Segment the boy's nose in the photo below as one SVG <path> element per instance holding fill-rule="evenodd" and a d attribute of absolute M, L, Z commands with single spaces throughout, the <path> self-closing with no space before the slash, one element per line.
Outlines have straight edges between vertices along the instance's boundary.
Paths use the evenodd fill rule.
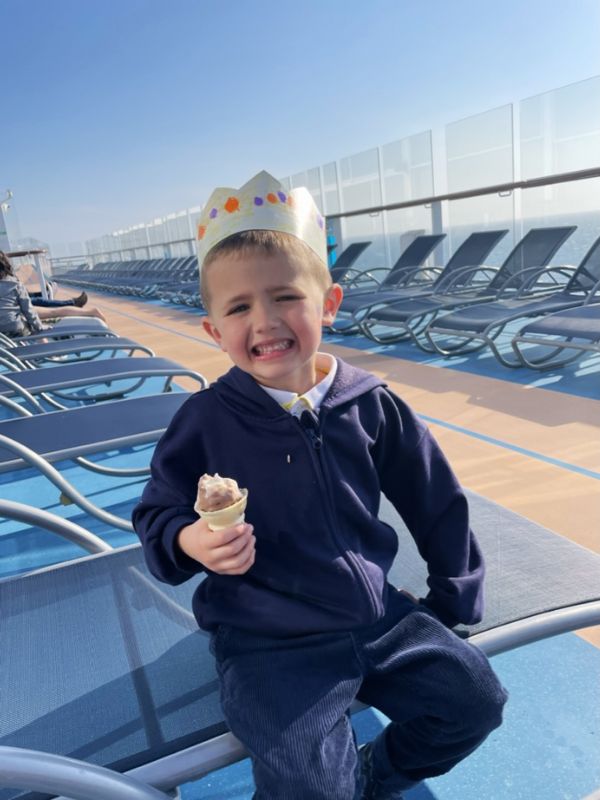
<path fill-rule="evenodd" d="M 278 324 L 278 318 L 271 306 L 264 305 L 264 306 L 255 307 L 254 312 L 254 317 L 253 321 L 255 330 L 259 332 L 276 328 Z"/>

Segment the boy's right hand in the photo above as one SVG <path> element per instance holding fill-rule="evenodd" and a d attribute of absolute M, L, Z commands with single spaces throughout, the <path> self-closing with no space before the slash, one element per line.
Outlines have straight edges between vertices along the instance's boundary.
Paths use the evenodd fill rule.
<path fill-rule="evenodd" d="M 241 575 L 248 571 L 254 563 L 256 538 L 253 534 L 253 526 L 247 523 L 243 523 L 218 531 L 211 531 L 206 521 L 199 518 L 196 522 L 181 529 L 178 536 L 178 544 L 185 554 L 199 562 L 207 569 L 218 574 L 229 575 Z"/>

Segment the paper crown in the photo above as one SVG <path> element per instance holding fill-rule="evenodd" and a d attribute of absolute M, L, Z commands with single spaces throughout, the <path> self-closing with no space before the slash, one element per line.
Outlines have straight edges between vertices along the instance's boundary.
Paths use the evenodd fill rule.
<path fill-rule="evenodd" d="M 326 265 L 327 261 L 325 222 L 308 190 L 302 186 L 287 192 L 282 184 L 266 171 L 261 171 L 238 190 L 224 187 L 215 189 L 203 209 L 197 226 L 197 247 L 198 259 L 200 266 L 209 250 L 219 242 L 234 234 L 249 230 L 270 230 L 291 234 L 306 243 Z"/>

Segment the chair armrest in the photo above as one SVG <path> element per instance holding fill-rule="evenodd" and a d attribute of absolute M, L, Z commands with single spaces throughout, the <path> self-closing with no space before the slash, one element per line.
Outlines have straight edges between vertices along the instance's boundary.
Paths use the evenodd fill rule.
<path fill-rule="evenodd" d="M 424 285 L 432 283 L 443 271 L 443 267 L 437 267 L 407 267 L 400 271 L 400 276 L 399 280 L 390 285 L 398 288 L 407 287 L 414 285 Z"/>
<path fill-rule="evenodd" d="M 504 294 L 506 290 L 510 289 L 512 284 L 517 281 L 522 281 L 522 283 L 516 285 L 516 289 L 520 290 L 527 280 L 537 280 L 538 277 L 547 271 L 546 267 L 535 266 L 520 270 L 510 275 L 500 286 L 497 290 L 495 295 L 496 299 L 500 299 Z M 514 288 L 511 293 L 511 296 L 514 297 L 516 293 Z M 526 278 L 529 274 L 530 278 Z"/>
<path fill-rule="evenodd" d="M 32 791 L 64 795 L 73 800 L 150 800 L 170 800 L 166 794 L 129 776 L 124 776 L 111 770 L 75 759 L 49 753 L 23 748 L 0 746 L 0 785 Z"/>
<path fill-rule="evenodd" d="M 468 266 L 453 270 L 450 275 L 442 277 L 439 285 L 436 289 L 436 293 L 440 293 L 440 290 L 447 291 L 451 291 L 455 285 L 465 277 L 471 275 L 474 277 L 479 273 L 489 276 L 488 281 L 489 283 L 499 271 L 499 267 L 494 267 L 487 265 L 478 265 L 474 266 Z M 475 285 L 470 280 L 469 285 Z"/>
<path fill-rule="evenodd" d="M 516 297 L 521 297 L 528 293 L 537 294 L 555 290 L 556 286 L 564 286 L 572 276 L 578 267 L 567 265 L 561 265 L 553 267 L 538 268 L 536 272 L 523 282 L 517 293 Z M 547 283 L 540 283 L 537 289 L 540 278 L 550 277 L 551 281 Z M 559 275 L 567 280 L 559 282 L 553 275 Z M 523 273 L 516 273 L 518 275 Z"/>
<path fill-rule="evenodd" d="M 54 533 L 71 542 L 80 546 L 90 553 L 98 553 L 112 551 L 114 548 L 99 537 L 82 527 L 68 520 L 46 511 L 22 503 L 6 500 L 0 498 L 0 517 L 19 521 L 35 527 L 39 527 Z"/>
<path fill-rule="evenodd" d="M 592 304 L 596 302 L 595 300 L 595 296 L 600 293 L 600 280 L 593 285 L 588 294 L 584 302 L 584 305 Z"/>
<path fill-rule="evenodd" d="M 354 287 L 359 287 L 361 283 L 373 282 L 376 286 L 380 285 L 381 280 L 375 277 L 373 273 L 382 272 L 387 274 L 389 270 L 384 267 L 380 267 L 361 271 L 354 268 L 349 268 L 346 272 L 343 279 L 342 284 Z"/>

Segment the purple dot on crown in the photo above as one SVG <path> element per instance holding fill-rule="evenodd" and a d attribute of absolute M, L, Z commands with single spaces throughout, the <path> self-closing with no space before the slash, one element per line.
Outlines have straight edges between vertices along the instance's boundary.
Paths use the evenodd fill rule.
<path fill-rule="evenodd" d="M 254 203 L 256 206 L 260 206 L 263 205 L 264 201 L 261 197 L 256 196 L 254 199 Z"/>
<path fill-rule="evenodd" d="M 285 203 L 287 198 L 286 194 L 284 192 L 280 191 L 278 191 L 277 194 L 278 197 L 282 203 Z"/>
<path fill-rule="evenodd" d="M 323 228 L 324 222 L 323 218 L 319 215 L 318 217 L 317 215 L 317 222 L 320 228 Z"/>
<path fill-rule="evenodd" d="M 209 218 L 213 219 L 217 216 L 218 212 L 217 208 L 212 208 L 210 212 L 209 213 Z"/>

